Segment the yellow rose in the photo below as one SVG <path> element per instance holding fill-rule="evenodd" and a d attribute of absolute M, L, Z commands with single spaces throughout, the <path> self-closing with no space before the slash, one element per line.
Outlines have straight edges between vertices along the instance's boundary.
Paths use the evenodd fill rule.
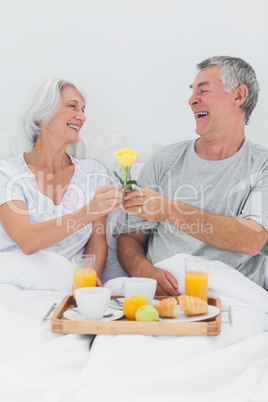
<path fill-rule="evenodd" d="M 119 164 L 123 167 L 127 167 L 131 166 L 134 162 L 139 153 L 131 151 L 133 149 L 123 148 L 121 150 L 113 154 L 117 157 L 117 159 Z"/>

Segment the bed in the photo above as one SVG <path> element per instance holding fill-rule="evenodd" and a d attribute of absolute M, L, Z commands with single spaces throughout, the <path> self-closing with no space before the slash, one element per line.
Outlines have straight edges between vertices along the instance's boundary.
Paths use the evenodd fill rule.
<path fill-rule="evenodd" d="M 72 264 L 62 256 L 43 251 L 27 256 L 19 251 L 0 254 L 0 394 L 1 402 L 36 401 L 66 402 L 71 401 L 146 401 L 225 402 L 268 401 L 268 293 L 232 268 L 218 261 L 210 265 L 209 296 L 220 298 L 223 306 L 221 333 L 217 336 L 184 336 L 100 335 L 96 336 L 72 334 L 64 335 L 51 332 L 49 319 L 43 320 L 54 304 L 58 305 L 72 290 Z M 104 163 L 110 172 L 115 168 L 111 154 L 125 145 L 123 136 L 105 136 L 96 140 L 84 137 L 77 148 L 69 150 L 77 157 L 92 157 Z M 116 241 L 111 235 L 117 214 L 109 217 L 107 234 L 109 251 L 104 281 L 114 294 L 120 294 L 122 278 L 125 274 L 116 259 Z M 168 269 L 183 286 L 184 259 L 187 255 L 179 254 L 157 264 L 158 267 Z M 12 147 L 13 136 L 5 137 L 5 149 L 1 149 L 1 159 L 24 149 L 25 145 L 16 141 L 16 146 Z M 139 162 L 132 168 L 135 176 L 151 151 L 144 150 Z"/>

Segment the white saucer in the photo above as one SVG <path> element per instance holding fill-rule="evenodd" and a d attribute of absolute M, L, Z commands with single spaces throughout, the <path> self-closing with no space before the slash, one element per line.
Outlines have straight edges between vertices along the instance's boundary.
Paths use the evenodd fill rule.
<path fill-rule="evenodd" d="M 81 314 L 78 309 L 79 308 L 72 308 L 74 309 L 69 309 L 65 311 L 64 310 L 63 316 L 68 319 L 70 320 L 79 321 L 86 320 Z M 116 310 L 108 307 L 108 308 L 105 314 L 109 314 L 111 313 L 114 315 L 109 317 L 104 317 L 97 321 L 109 321 L 116 320 L 122 317 L 123 315 L 123 311 L 121 310 Z"/>
<path fill-rule="evenodd" d="M 122 310 L 123 309 L 123 305 L 121 306 L 114 301 L 115 299 L 113 299 L 111 299 L 109 303 L 109 307 L 113 308 L 111 309 L 115 309 Z M 121 297 L 121 298 L 116 299 L 117 300 L 121 301 L 123 304 L 126 298 L 125 297 Z M 151 304 L 152 305 L 154 305 L 158 303 L 160 301 L 154 299 Z"/>
<path fill-rule="evenodd" d="M 168 322 L 184 322 L 201 321 L 206 320 L 210 318 L 212 318 L 219 314 L 220 311 L 218 307 L 210 305 L 208 305 L 208 313 L 203 315 L 187 316 L 184 313 L 179 305 L 176 308 L 176 316 L 175 318 L 171 318 L 159 317 L 159 321 Z"/>

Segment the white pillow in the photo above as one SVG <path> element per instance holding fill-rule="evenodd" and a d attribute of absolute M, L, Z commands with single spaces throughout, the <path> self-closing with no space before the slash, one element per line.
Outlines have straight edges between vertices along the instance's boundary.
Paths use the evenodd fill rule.
<path fill-rule="evenodd" d="M 23 137 L 18 134 L 2 133 L 4 132 L 0 133 L 0 160 L 5 159 L 7 159 L 23 152 L 30 152 L 30 151 L 32 147 L 28 144 L 26 142 Z"/>
<path fill-rule="evenodd" d="M 48 290 L 64 292 L 68 294 L 72 294 L 72 286 L 73 280 L 72 276 L 73 270 L 73 266 L 69 260 L 52 252 L 40 251 L 30 255 L 26 255 L 20 250 L 15 250 L 17 251 L 0 253 L 0 284 L 10 284 L 24 289 L 39 290 Z"/>
<path fill-rule="evenodd" d="M 156 143 L 152 143 L 151 146 L 151 155 L 153 155 L 157 152 L 161 150 L 165 147 L 165 145 Z"/>

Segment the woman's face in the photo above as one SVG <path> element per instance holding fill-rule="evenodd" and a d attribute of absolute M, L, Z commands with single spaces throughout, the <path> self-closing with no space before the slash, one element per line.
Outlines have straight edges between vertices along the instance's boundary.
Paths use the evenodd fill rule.
<path fill-rule="evenodd" d="M 69 144 L 73 143 L 78 142 L 79 132 L 83 125 L 86 120 L 85 113 L 84 115 L 85 108 L 85 104 L 83 99 L 80 93 L 73 87 L 67 85 L 61 92 L 61 105 L 60 107 L 50 122 L 42 127 L 46 132 L 52 135 L 55 140 L 56 137 L 60 140 Z"/>

